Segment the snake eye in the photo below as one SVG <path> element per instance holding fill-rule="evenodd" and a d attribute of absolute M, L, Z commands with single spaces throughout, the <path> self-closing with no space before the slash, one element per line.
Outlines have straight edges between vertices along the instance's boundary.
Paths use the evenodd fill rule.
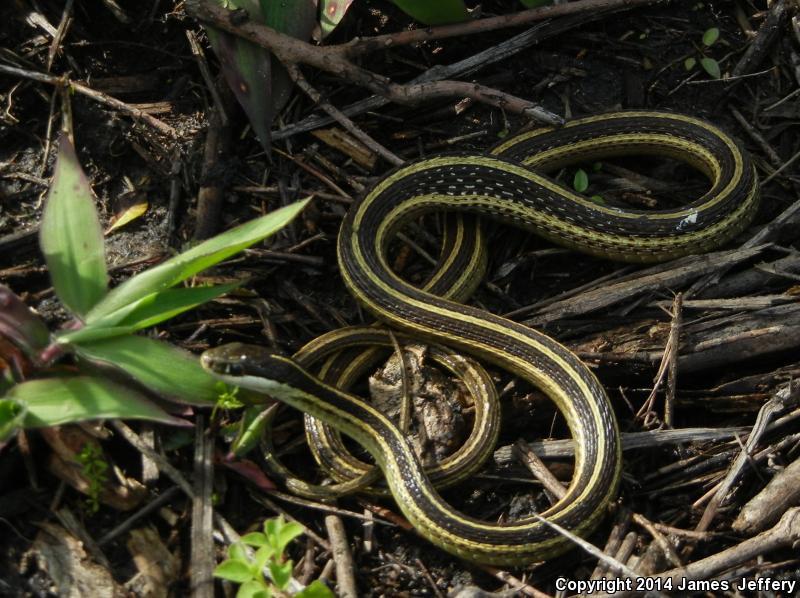
<path fill-rule="evenodd" d="M 233 376 L 240 376 L 244 374 L 244 369 L 240 363 L 236 362 L 230 362 L 225 365 L 225 374 Z"/>

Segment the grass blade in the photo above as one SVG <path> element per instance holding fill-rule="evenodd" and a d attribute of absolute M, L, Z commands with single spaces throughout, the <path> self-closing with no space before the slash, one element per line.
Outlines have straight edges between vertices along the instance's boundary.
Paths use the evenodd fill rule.
<path fill-rule="evenodd" d="M 106 338 L 116 335 L 106 333 L 113 329 L 116 334 L 129 334 L 153 326 L 214 299 L 238 287 L 240 283 L 230 283 L 223 285 L 189 288 L 170 289 L 148 295 L 76 331 L 68 331 L 57 335 L 60 343 L 77 343 L 97 339 L 99 334 Z"/>
<path fill-rule="evenodd" d="M 111 291 L 86 317 L 87 324 L 92 324 L 118 310 L 154 293 L 162 292 L 199 272 L 224 260 L 238 252 L 268 237 L 291 221 L 305 206 L 308 200 L 304 200 L 281 208 L 260 218 L 248 222 L 205 241 L 187 251 L 133 277 Z"/>

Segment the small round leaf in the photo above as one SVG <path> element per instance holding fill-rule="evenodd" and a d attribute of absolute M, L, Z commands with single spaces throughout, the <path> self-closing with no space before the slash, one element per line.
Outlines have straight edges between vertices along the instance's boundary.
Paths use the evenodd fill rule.
<path fill-rule="evenodd" d="M 718 62 L 714 59 L 706 57 L 700 59 L 700 63 L 703 69 L 713 78 L 718 79 L 721 77 L 721 73 L 720 68 Z"/>
<path fill-rule="evenodd" d="M 711 46 L 719 39 L 720 33 L 719 28 L 713 27 L 705 31 L 703 35 L 702 40 L 703 44 L 707 47 Z"/>
<path fill-rule="evenodd" d="M 573 184 L 573 188 L 580 193 L 585 192 L 589 185 L 589 181 L 587 173 L 582 169 L 578 169 L 574 175 Z"/>

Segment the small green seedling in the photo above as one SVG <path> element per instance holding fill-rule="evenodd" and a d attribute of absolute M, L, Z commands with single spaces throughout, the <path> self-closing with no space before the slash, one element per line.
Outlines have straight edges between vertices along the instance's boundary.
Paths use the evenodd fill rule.
<path fill-rule="evenodd" d="M 217 399 L 211 414 L 211 420 L 214 421 L 218 414 L 219 410 L 229 410 L 238 409 L 246 405 L 237 398 L 239 391 L 239 386 L 230 387 L 222 381 L 218 381 L 215 387 L 218 394 Z"/>
<path fill-rule="evenodd" d="M 698 56 L 689 56 L 684 62 L 684 68 L 688 71 L 693 70 L 698 63 L 708 75 L 716 79 L 721 78 L 721 70 L 718 62 L 713 58 L 706 55 L 706 52 L 719 40 L 720 32 L 718 28 L 714 27 L 705 31 L 702 37 L 702 45 L 698 52 Z"/>
<path fill-rule="evenodd" d="M 588 189 L 589 185 L 589 180 L 588 175 L 585 170 L 579 168 L 575 173 L 573 180 L 573 186 L 574 190 L 580 193 L 584 192 Z"/>
<path fill-rule="evenodd" d="M 585 193 L 589 187 L 589 175 L 584 169 L 580 168 L 575 171 L 572 185 L 574 190 L 579 193 Z M 601 204 L 606 204 L 604 199 L 601 195 L 595 194 L 590 196 L 590 199 L 596 203 Z M 592 164 L 592 172 L 600 172 L 602 169 L 602 162 L 596 162 Z"/>
<path fill-rule="evenodd" d="M 295 522 L 286 522 L 281 516 L 264 521 L 263 532 L 252 532 L 243 536 L 240 542 L 232 544 L 228 551 L 228 558 L 217 566 L 213 572 L 216 577 L 240 584 L 236 598 L 269 598 L 274 595 L 290 595 L 300 598 L 334 598 L 333 592 L 322 582 L 317 580 L 299 591 L 291 592 L 293 562 L 285 558 L 284 551 L 291 541 L 303 533 L 303 527 Z M 265 569 L 269 573 L 267 578 L 264 574 Z M 254 555 L 251 549 L 255 549 Z"/>
<path fill-rule="evenodd" d="M 93 442 L 87 442 L 76 457 L 81 465 L 83 475 L 90 484 L 86 492 L 87 497 L 86 502 L 87 508 L 90 514 L 94 514 L 99 510 L 100 504 L 99 498 L 103 488 L 108 480 L 107 472 L 109 465 L 105 460 L 101 448 Z"/>

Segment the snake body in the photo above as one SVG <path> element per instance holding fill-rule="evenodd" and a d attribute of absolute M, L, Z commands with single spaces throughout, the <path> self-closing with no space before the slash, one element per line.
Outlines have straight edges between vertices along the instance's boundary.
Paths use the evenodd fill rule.
<path fill-rule="evenodd" d="M 419 339 L 452 347 L 500 367 L 534 385 L 552 399 L 564 417 L 576 444 L 574 475 L 564 497 L 541 515 L 549 522 L 583 536 L 593 529 L 617 491 L 622 466 L 617 423 L 604 390 L 594 375 L 571 351 L 547 336 L 525 326 L 460 302 L 474 285 L 475 276 L 457 250 L 443 256 L 438 276 L 448 279 L 444 287 L 457 290 L 446 298 L 412 286 L 393 273 L 386 258 L 389 242 L 404 224 L 428 212 L 451 211 L 473 213 L 532 231 L 559 244 L 608 259 L 646 263 L 707 251 L 732 239 L 748 224 L 758 206 L 758 183 L 748 156 L 730 136 L 705 121 L 672 113 L 631 111 L 579 119 L 557 129 L 541 129 L 519 134 L 501 143 L 488 155 L 456 155 L 435 157 L 404 166 L 387 175 L 349 211 L 338 236 L 338 259 L 343 280 L 352 294 L 383 323 Z M 401 510 L 423 536 L 444 549 L 469 560 L 502 565 L 527 563 L 564 552 L 571 543 L 538 516 L 502 524 L 485 523 L 461 514 L 444 502 L 428 479 L 401 431 L 370 405 L 315 378 L 291 360 L 251 348 L 238 346 L 217 348 L 203 355 L 206 366 L 232 383 L 264 392 L 326 422 L 361 443 L 375 457 Z M 629 210 L 598 204 L 538 173 L 585 161 L 641 154 L 661 156 L 686 162 L 707 176 L 710 188 L 701 198 L 675 209 L 656 211 Z"/>

